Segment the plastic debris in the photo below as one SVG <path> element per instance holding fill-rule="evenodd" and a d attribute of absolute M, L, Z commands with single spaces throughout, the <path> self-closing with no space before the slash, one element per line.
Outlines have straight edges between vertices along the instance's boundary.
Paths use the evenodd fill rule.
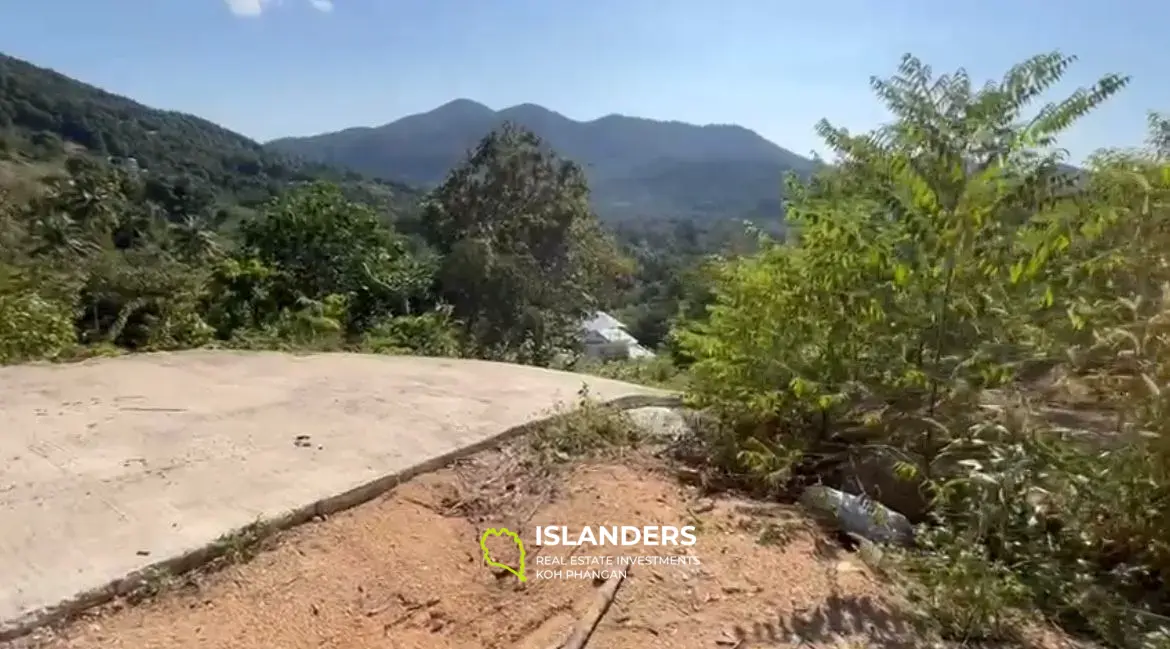
<path fill-rule="evenodd" d="M 904 515 L 870 498 L 847 493 L 821 484 L 807 488 L 801 495 L 800 502 L 804 507 L 830 516 L 844 532 L 851 533 L 878 544 L 909 545 L 913 540 L 913 527 Z"/>

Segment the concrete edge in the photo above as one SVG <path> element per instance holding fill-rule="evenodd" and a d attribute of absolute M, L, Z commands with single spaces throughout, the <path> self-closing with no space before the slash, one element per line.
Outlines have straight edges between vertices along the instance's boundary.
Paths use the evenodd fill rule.
<path fill-rule="evenodd" d="M 163 572 L 176 575 L 190 572 L 223 555 L 227 551 L 220 542 L 222 538 L 248 530 L 257 530 L 260 538 L 265 538 L 305 523 L 319 516 L 327 516 L 368 502 L 410 479 L 443 468 L 456 460 L 482 452 L 515 438 L 528 434 L 577 412 L 579 408 L 574 407 L 566 411 L 545 416 L 508 429 L 474 444 L 451 451 L 393 474 L 380 477 L 340 494 L 322 499 L 272 518 L 260 520 L 227 533 L 203 546 L 180 555 L 161 560 L 100 587 L 83 592 L 57 604 L 28 612 L 13 620 L 0 622 L 0 642 L 8 642 L 30 634 L 38 629 L 69 622 L 88 610 L 110 602 L 135 590 L 151 576 Z M 631 395 L 597 402 L 603 406 L 623 411 L 646 407 L 682 407 L 681 396 L 669 395 Z"/>

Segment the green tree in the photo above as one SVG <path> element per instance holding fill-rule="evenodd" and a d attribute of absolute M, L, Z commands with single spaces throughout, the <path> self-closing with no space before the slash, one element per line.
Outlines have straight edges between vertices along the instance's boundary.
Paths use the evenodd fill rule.
<path fill-rule="evenodd" d="M 220 252 L 220 246 L 216 233 L 204 219 L 193 215 L 187 215 L 177 222 L 171 223 L 170 228 L 171 239 L 177 252 L 186 259 L 197 262 L 214 257 Z"/>
<path fill-rule="evenodd" d="M 1035 110 L 1028 108 L 1059 81 L 1073 59 L 1053 52 L 1014 66 L 1001 80 L 976 87 L 964 71 L 939 76 L 910 56 L 891 79 L 873 79 L 872 87 L 894 116 L 889 125 L 859 136 L 822 122 L 817 130 L 837 153 L 837 164 L 805 184 L 791 183 L 787 215 L 794 227 L 789 244 L 769 244 L 759 253 L 719 266 L 710 316 L 678 332 L 681 347 L 694 359 L 691 396 L 725 414 L 735 427 L 720 457 L 735 473 L 756 476 L 758 486 L 785 487 L 793 476 L 846 462 L 878 459 L 921 484 L 933 525 L 920 534 L 920 548 L 901 567 L 922 581 L 910 592 L 929 618 L 953 635 L 971 639 L 1011 635 L 1013 617 L 1042 611 L 1122 646 L 1153 646 L 1167 613 L 1167 567 L 1165 502 L 1170 474 L 1165 416 L 1166 345 L 1166 160 L 1108 155 L 1083 173 L 1069 174 L 1059 164 L 1057 136 L 1124 87 L 1128 79 L 1113 74 Z M 984 407 L 993 387 L 1009 405 L 1036 397 L 1029 369 L 1062 362 L 1064 371 L 1099 388 L 1098 396 L 1132 422 L 1111 432 L 1108 446 L 1091 437 L 1070 437 L 1050 423 Z"/>
<path fill-rule="evenodd" d="M 283 307 L 293 307 L 302 298 L 320 302 L 333 295 L 345 296 L 348 316 L 347 328 L 356 334 L 380 318 L 429 306 L 429 295 L 433 280 L 433 270 L 428 260 L 410 255 L 404 239 L 383 223 L 371 208 L 348 200 L 336 186 L 318 183 L 275 199 L 262 214 L 241 224 L 241 256 L 254 258 L 280 275 L 276 284 L 281 295 L 278 300 Z"/>
<path fill-rule="evenodd" d="M 588 204 L 588 186 L 580 168 L 548 151 L 536 135 L 509 123 L 485 137 L 465 161 L 456 167 L 425 203 L 421 226 L 429 243 L 444 257 L 439 274 L 443 298 L 452 305 L 455 317 L 464 323 L 470 340 L 483 356 L 548 363 L 556 350 L 574 346 L 582 318 L 611 296 L 615 278 L 627 270 Z"/>
<path fill-rule="evenodd" d="M 948 386 L 989 385 L 1007 377 L 993 374 L 1029 354 L 1018 322 L 1004 313 L 1052 313 L 1042 270 L 1064 241 L 1051 203 L 1063 186 L 1056 168 L 1055 137 L 1125 85 L 1126 79 L 1110 75 L 1025 119 L 1022 111 L 1059 79 L 1073 59 L 1047 53 L 1015 67 L 1001 81 L 975 89 L 965 71 L 933 78 L 930 68 L 908 56 L 896 77 L 872 81 L 873 88 L 895 117 L 889 126 L 859 137 L 821 122 L 817 130 L 838 154 L 838 165 L 807 184 L 791 183 L 787 216 L 795 229 L 794 245 L 770 244 L 761 254 L 726 263 L 712 318 L 684 340 L 709 398 L 768 419 L 791 407 L 819 417 L 839 414 L 863 398 L 887 399 L 919 389 L 931 408 Z"/>

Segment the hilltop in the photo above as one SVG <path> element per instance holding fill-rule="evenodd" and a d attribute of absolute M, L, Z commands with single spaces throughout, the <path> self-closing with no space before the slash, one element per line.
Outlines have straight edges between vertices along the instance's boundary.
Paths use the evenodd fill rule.
<path fill-rule="evenodd" d="M 399 183 L 368 179 L 318 163 L 300 160 L 264 148 L 260 143 L 204 119 L 185 113 L 156 109 L 23 60 L 0 54 L 0 158 L 7 159 L 7 177 L 22 171 L 40 176 L 46 171 L 42 161 L 58 159 L 66 152 L 85 151 L 93 157 L 131 165 L 153 179 L 186 185 L 197 191 L 210 192 L 220 204 L 257 205 L 289 186 L 317 180 L 329 180 L 343 186 L 349 196 L 369 202 L 401 206 L 412 204 L 418 193 Z"/>
<path fill-rule="evenodd" d="M 512 121 L 538 134 L 555 152 L 583 166 L 589 180 L 595 207 L 602 217 L 614 220 L 659 217 L 689 217 L 703 220 L 777 215 L 780 210 L 780 180 L 785 171 L 808 173 L 816 163 L 774 144 L 746 127 L 731 125 L 698 125 L 614 115 L 590 121 L 577 121 L 539 105 L 523 104 L 497 111 L 475 101 L 458 99 L 425 113 L 411 115 L 378 127 L 361 127 L 307 137 L 282 138 L 266 143 L 270 149 L 380 177 L 388 177 L 426 187 L 439 183 L 447 173 L 480 138 L 505 121 Z"/>

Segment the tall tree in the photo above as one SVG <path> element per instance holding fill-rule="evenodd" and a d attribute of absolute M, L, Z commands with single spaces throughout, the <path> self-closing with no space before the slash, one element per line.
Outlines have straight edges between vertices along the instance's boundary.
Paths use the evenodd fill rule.
<path fill-rule="evenodd" d="M 444 258 L 440 274 L 445 299 L 453 305 L 455 316 L 464 322 L 470 341 L 484 356 L 545 363 L 557 349 L 574 344 L 581 319 L 608 297 L 607 289 L 624 266 L 589 205 L 589 191 L 582 169 L 549 151 L 536 135 L 509 122 L 483 139 L 476 148 L 431 195 L 424 208 L 422 228 L 428 241 Z"/>

